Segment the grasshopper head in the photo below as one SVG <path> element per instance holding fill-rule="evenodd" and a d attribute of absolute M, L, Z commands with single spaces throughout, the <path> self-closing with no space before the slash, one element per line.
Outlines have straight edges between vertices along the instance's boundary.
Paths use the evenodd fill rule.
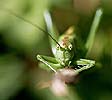
<path fill-rule="evenodd" d="M 55 56 L 58 62 L 59 63 L 61 64 L 59 65 L 65 66 L 69 66 L 74 56 L 75 50 L 75 46 L 74 48 L 75 44 L 75 40 L 74 42 L 75 37 L 74 32 L 74 27 L 70 27 L 65 33 L 66 34 L 64 34 L 59 38 L 59 42 L 60 46 L 58 45 L 57 44 L 56 55 Z"/>
<path fill-rule="evenodd" d="M 57 62 L 58 60 L 58 64 L 59 63 L 63 66 L 69 66 L 74 55 L 74 52 L 72 43 L 68 42 L 67 44 L 60 43 L 61 47 L 57 45 L 56 53 L 56 57 L 55 55 Z"/>

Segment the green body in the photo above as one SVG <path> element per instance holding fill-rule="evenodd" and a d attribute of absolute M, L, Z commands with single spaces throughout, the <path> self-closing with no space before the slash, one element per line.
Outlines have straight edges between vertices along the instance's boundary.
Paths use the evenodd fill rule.
<path fill-rule="evenodd" d="M 70 66 L 71 62 L 72 61 L 74 56 L 75 56 L 75 43 L 74 42 L 75 36 L 72 30 L 73 30 L 73 27 L 69 27 L 71 28 L 67 29 L 71 31 L 71 33 L 66 32 L 65 34 L 60 37 L 58 41 L 61 47 L 60 48 L 57 44 L 56 48 L 56 52 L 55 55 L 54 55 L 58 63 L 60 63 L 61 66 L 65 67 L 66 66 Z"/>
<path fill-rule="evenodd" d="M 37 55 L 37 59 L 44 63 L 46 65 L 52 70 L 55 72 L 59 69 L 61 68 L 70 67 L 74 68 L 74 70 L 80 72 L 86 69 L 88 69 L 94 66 L 95 65 L 95 61 L 91 60 L 84 59 L 78 58 L 77 57 L 78 53 L 77 55 L 77 45 L 79 45 L 75 43 L 76 35 L 75 37 L 74 29 L 75 28 L 71 27 L 61 36 L 60 37 L 56 36 L 54 27 L 52 23 L 51 17 L 49 13 L 50 12 L 45 12 L 45 21 L 47 25 L 48 32 L 49 32 L 51 36 L 55 36 L 56 42 L 57 40 L 59 44 L 55 44 L 57 43 L 50 38 L 50 40 L 52 51 L 54 55 L 54 57 L 50 57 L 41 55 Z M 89 36 L 88 35 L 87 41 L 85 45 L 86 46 L 81 48 L 85 48 L 87 49 L 86 51 L 90 50 L 91 47 L 94 40 L 95 34 L 99 23 L 101 18 L 102 12 L 101 8 L 100 10 L 99 8 L 96 12 L 95 17 L 93 21 Z"/>

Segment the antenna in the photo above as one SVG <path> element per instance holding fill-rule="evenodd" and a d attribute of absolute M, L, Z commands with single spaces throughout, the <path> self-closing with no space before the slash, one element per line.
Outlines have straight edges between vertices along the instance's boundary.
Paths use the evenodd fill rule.
<path fill-rule="evenodd" d="M 58 43 L 59 47 L 63 48 L 60 46 L 60 44 L 56 41 L 57 40 L 53 38 L 51 34 L 50 36 L 50 33 L 46 31 L 42 28 L 40 27 L 36 24 L 32 22 L 31 21 L 24 18 L 20 16 L 14 12 L 9 9 L 5 9 L 7 8 L 3 9 L 4 10 L 12 15 L 13 15 L 18 18 L 30 24 L 40 30 L 44 33 L 48 33 L 48 36 L 53 39 L 56 43 L 57 45 Z"/>

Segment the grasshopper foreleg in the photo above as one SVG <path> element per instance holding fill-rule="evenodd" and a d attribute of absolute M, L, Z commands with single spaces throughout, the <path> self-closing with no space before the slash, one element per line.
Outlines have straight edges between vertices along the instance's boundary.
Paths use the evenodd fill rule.
<path fill-rule="evenodd" d="M 56 69 L 58 69 L 62 67 L 59 63 L 57 63 L 56 59 L 52 57 L 45 56 L 41 55 L 37 55 L 37 59 L 42 62 L 47 66 L 53 71 L 56 72 Z"/>
<path fill-rule="evenodd" d="M 78 69 L 76 71 L 80 72 L 84 70 L 86 70 L 94 66 L 95 65 L 95 61 L 86 59 L 80 59 L 76 61 L 76 62 Z"/>

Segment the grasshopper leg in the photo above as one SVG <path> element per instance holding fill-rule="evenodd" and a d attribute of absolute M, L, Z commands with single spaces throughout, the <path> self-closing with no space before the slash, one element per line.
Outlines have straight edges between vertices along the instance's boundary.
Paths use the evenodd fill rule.
<path fill-rule="evenodd" d="M 55 25 L 52 21 L 51 15 L 49 11 L 47 9 L 44 13 L 44 17 L 47 28 L 48 31 L 51 36 L 55 38 L 56 41 L 58 41 L 58 36 L 59 38 L 58 34 L 59 36 L 58 31 Z M 55 56 L 56 50 L 56 45 L 55 41 L 51 38 L 49 38 L 52 50 L 52 51 Z"/>
<path fill-rule="evenodd" d="M 86 50 L 87 48 L 87 52 L 86 56 L 87 56 L 92 47 L 94 40 L 96 32 L 98 28 L 99 22 L 100 24 L 101 17 L 103 12 L 101 8 L 97 10 L 95 16 L 90 30 L 89 35 L 85 44 Z"/>
<path fill-rule="evenodd" d="M 95 65 L 95 61 L 93 60 L 84 59 L 80 59 L 76 61 L 76 64 L 78 68 L 78 69 L 75 71 L 80 72 L 84 70 L 86 70 L 94 66 Z"/>
<path fill-rule="evenodd" d="M 63 67 L 57 62 L 55 58 L 41 55 L 37 55 L 37 59 L 42 62 L 53 71 L 56 72 L 56 69 Z"/>

